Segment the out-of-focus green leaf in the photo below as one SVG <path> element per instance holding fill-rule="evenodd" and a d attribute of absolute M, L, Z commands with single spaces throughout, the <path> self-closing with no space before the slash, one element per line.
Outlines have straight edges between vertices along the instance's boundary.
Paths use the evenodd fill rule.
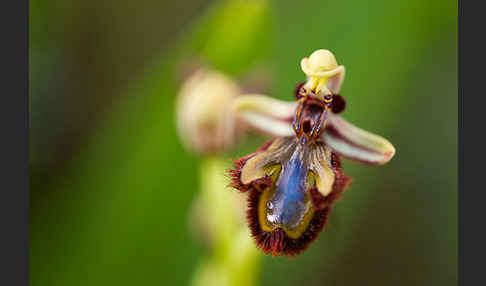
<path fill-rule="evenodd" d="M 255 31 L 262 32 L 268 28 L 260 26 L 268 20 L 266 1 L 231 1 L 218 4 L 212 9 L 187 32 L 191 39 L 181 36 L 181 42 L 186 44 L 175 44 L 158 59 L 134 82 L 129 84 L 120 101 L 107 116 L 106 120 L 75 161 L 76 163 L 66 177 L 51 186 L 52 192 L 44 196 L 32 212 L 30 265 L 32 285 L 130 285 L 145 284 L 186 285 L 190 279 L 200 252 L 195 241 L 190 239 L 187 223 L 189 206 L 198 188 L 196 161 L 183 150 L 176 135 L 173 109 L 175 96 L 177 92 L 176 77 L 177 65 L 183 60 L 181 51 L 190 51 L 194 54 L 201 53 L 214 65 L 229 73 L 241 72 L 252 66 L 254 59 L 262 57 L 266 50 L 265 43 Z M 240 55 L 238 63 L 227 62 L 227 53 Z M 220 34 L 220 27 L 233 26 L 231 35 Z M 226 53 L 219 53 L 212 49 L 219 40 Z M 231 12 L 233 17 L 220 17 Z"/>

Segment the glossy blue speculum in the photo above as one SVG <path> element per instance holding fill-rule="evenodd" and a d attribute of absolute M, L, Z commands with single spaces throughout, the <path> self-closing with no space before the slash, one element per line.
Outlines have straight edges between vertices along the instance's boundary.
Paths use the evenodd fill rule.
<path fill-rule="evenodd" d="M 304 165 L 302 161 L 302 149 L 305 147 L 299 144 L 289 160 L 282 166 L 277 185 L 274 189 L 264 191 L 260 203 L 260 216 L 261 224 L 266 231 L 271 231 L 279 227 L 283 229 L 290 238 L 298 238 L 306 228 L 313 214 L 312 203 L 307 188 L 308 169 Z"/>

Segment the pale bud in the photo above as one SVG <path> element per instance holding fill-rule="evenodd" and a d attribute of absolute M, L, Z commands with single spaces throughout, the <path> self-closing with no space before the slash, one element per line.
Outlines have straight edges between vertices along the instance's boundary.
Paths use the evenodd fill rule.
<path fill-rule="evenodd" d="M 237 84 L 231 79 L 220 72 L 204 69 L 200 69 L 184 81 L 177 99 L 176 107 L 178 130 L 181 139 L 185 147 L 198 153 L 211 153 L 223 151 L 232 145 L 236 141 L 237 130 L 236 121 L 232 113 L 231 106 L 233 99 L 241 93 Z"/>

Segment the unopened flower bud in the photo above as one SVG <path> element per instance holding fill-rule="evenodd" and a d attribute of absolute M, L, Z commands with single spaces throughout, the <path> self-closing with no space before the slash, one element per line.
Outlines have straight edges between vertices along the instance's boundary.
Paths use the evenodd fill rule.
<path fill-rule="evenodd" d="M 200 69 L 184 81 L 178 96 L 176 108 L 177 116 L 178 131 L 183 144 L 189 149 L 198 153 L 217 153 L 229 147 L 235 142 L 237 130 L 235 119 L 230 108 L 233 100 L 236 96 L 240 94 L 240 89 L 234 81 L 220 72 L 204 69 Z"/>

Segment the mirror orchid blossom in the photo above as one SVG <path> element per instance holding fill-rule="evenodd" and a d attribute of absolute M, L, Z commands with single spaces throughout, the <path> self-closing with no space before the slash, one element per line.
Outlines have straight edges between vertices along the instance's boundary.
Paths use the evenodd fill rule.
<path fill-rule="evenodd" d="M 247 218 L 252 235 L 257 245 L 265 254 L 294 256 L 305 250 L 317 237 L 325 225 L 333 203 L 349 185 L 353 179 L 342 173 L 340 157 L 365 164 L 380 165 L 388 162 L 395 155 L 395 149 L 391 143 L 384 138 L 361 129 L 346 121 L 338 115 L 345 107 L 345 100 L 339 93 L 345 72 L 344 66 L 338 64 L 332 52 L 322 49 L 301 60 L 301 68 L 308 79 L 296 87 L 296 101 L 290 102 L 280 101 L 260 94 L 249 94 L 238 97 L 233 101 L 233 111 L 238 118 L 254 129 L 273 137 L 256 151 L 233 162 L 235 168 L 228 171 L 231 178 L 230 186 L 248 194 Z"/>

